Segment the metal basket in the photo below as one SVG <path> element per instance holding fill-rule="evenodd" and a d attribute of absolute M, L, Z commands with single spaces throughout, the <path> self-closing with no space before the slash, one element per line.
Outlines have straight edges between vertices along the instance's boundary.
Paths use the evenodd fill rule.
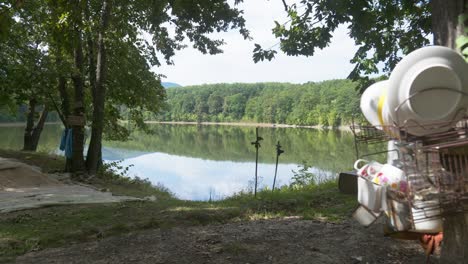
<path fill-rule="evenodd" d="M 413 120 L 406 120 L 387 126 L 377 127 L 373 126 L 352 124 L 351 129 L 354 135 L 356 152 L 359 159 L 358 144 L 363 143 L 372 143 L 396 140 L 398 147 L 399 166 L 405 172 L 408 188 L 407 193 L 399 193 L 391 190 L 387 192 L 387 203 L 388 207 L 387 216 L 391 224 L 396 231 L 410 230 L 431 231 L 437 230 L 424 230 L 424 227 L 441 227 L 442 215 L 468 211 L 468 120 L 466 116 L 466 108 L 459 108 L 450 121 L 427 124 L 422 125 Z M 423 136 L 415 136 L 408 133 L 413 126 L 430 131 L 443 128 L 444 132 L 434 133 L 428 133 Z M 410 96 L 395 109 L 397 118 L 401 106 L 407 101 L 421 93 L 441 88 L 431 88 L 419 92 Z M 451 92 L 457 92 L 468 97 L 466 93 L 451 89 L 445 89 Z"/>

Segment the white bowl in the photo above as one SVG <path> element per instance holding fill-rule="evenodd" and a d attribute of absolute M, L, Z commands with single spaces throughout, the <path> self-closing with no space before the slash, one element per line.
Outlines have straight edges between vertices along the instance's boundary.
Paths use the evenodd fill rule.
<path fill-rule="evenodd" d="M 463 94 L 468 92 L 468 65 L 458 53 L 448 48 L 440 46 L 429 46 L 417 50 L 409 54 L 399 62 L 391 74 L 389 81 L 389 88 L 387 96 L 387 102 L 391 118 L 399 127 L 406 127 L 408 133 L 419 136 L 445 131 L 449 129 L 451 124 L 465 115 L 468 97 Z"/>

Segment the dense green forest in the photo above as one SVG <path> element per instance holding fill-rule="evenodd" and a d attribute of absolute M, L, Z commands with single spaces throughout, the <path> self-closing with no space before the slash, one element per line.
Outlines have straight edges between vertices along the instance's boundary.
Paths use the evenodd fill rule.
<path fill-rule="evenodd" d="M 149 112 L 145 112 L 145 120 L 176 121 L 191 121 L 234 122 L 239 121 L 273 123 L 301 125 L 315 125 L 336 126 L 349 124 L 353 114 L 360 114 L 359 103 L 359 96 L 354 83 L 348 80 L 331 80 L 318 83 L 295 84 L 287 83 L 256 83 L 212 84 L 172 88 L 166 91 L 167 97 L 164 110 L 157 116 Z M 13 114 L 5 109 L 0 109 L 0 122 L 25 121 L 26 107 L 19 107 L 18 113 Z M 120 110 L 124 119 L 128 114 L 128 109 L 121 105 Z M 56 115 L 52 114 L 48 121 L 59 121 Z"/>
<path fill-rule="evenodd" d="M 318 83 L 295 84 L 287 83 L 261 83 L 247 84 L 243 83 L 225 84 L 214 84 L 184 87 L 167 90 L 167 107 L 156 119 L 166 121 L 202 121 L 225 122 L 241 121 L 306 125 L 314 125 L 337 126 L 350 123 L 353 114 L 360 113 L 359 106 L 359 96 L 354 83 L 348 80 L 331 80 Z M 147 120 L 155 118 L 147 116 Z"/>

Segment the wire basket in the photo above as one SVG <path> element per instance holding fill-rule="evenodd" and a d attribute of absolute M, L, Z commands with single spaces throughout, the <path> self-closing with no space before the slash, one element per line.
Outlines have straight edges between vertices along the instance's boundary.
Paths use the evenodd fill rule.
<path fill-rule="evenodd" d="M 359 156 L 358 143 L 377 143 L 392 140 L 396 142 L 398 155 L 397 165 L 404 171 L 408 185 L 407 191 L 403 193 L 392 190 L 387 190 L 387 217 L 392 228 L 396 231 L 437 232 L 441 231 L 443 215 L 468 211 L 468 123 L 467 110 L 464 106 L 458 108 L 450 120 L 442 122 L 420 123 L 410 119 L 399 122 L 398 116 L 401 105 L 422 93 L 435 90 L 441 88 L 431 88 L 419 92 L 410 96 L 395 109 L 397 118 L 397 122 L 388 126 L 357 125 L 353 123 L 351 127 L 355 140 L 356 155 Z M 414 136 L 409 133 L 414 128 L 424 132 L 422 136 Z M 446 91 L 459 93 L 466 97 L 467 93 L 450 89 Z"/>

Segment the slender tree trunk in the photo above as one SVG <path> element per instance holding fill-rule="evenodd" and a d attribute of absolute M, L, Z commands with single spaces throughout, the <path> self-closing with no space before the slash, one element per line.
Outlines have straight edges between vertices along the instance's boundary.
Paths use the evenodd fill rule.
<path fill-rule="evenodd" d="M 432 0 L 431 4 L 432 12 L 432 26 L 434 37 L 434 44 L 446 46 L 455 49 L 455 41 L 457 37 L 463 34 L 464 26 L 463 22 L 459 24 L 459 15 L 467 13 L 468 0 Z M 466 263 L 468 256 L 468 214 L 461 212 L 454 212 L 448 208 L 443 208 L 444 212 L 444 236 L 441 255 L 441 263 Z M 458 209 L 462 209 L 467 204 L 460 204 Z"/>
<path fill-rule="evenodd" d="M 34 119 L 36 104 L 37 103 L 35 99 L 30 99 L 29 102 L 29 107 L 26 122 L 26 126 L 24 134 L 24 137 L 23 150 L 28 150 L 26 151 L 32 150 L 31 147 L 32 137 L 32 133 L 34 129 Z"/>
<path fill-rule="evenodd" d="M 45 105 L 42 111 L 38 121 L 32 132 L 31 139 L 31 149 L 32 151 L 36 151 L 38 146 L 39 141 L 43 128 L 49 112 L 48 109 L 47 105 Z"/>
<path fill-rule="evenodd" d="M 70 115 L 70 100 L 69 96 L 67 92 L 67 82 L 65 77 L 61 76 L 58 79 L 58 90 L 60 95 L 61 101 L 61 106 L 60 108 L 63 121 L 65 128 L 69 128 L 68 123 L 67 125 L 66 121 Z M 72 159 L 68 158 L 66 158 L 65 168 L 65 172 L 71 172 L 72 170 Z M 60 63 L 56 64 L 60 66 Z"/>
<path fill-rule="evenodd" d="M 36 151 L 40 137 L 42 131 L 48 114 L 47 106 L 44 106 L 43 110 L 41 111 L 41 115 L 36 125 L 34 125 L 35 117 L 35 109 L 38 102 L 34 99 L 29 100 L 29 109 L 27 117 L 27 121 L 24 135 L 24 139 L 23 150 L 28 151 Z"/>
<path fill-rule="evenodd" d="M 105 83 L 106 79 L 106 59 L 105 34 L 108 27 L 111 10 L 111 0 L 105 0 L 103 4 L 97 45 L 98 45 L 97 55 L 96 76 L 95 89 L 93 93 L 93 114 L 91 138 L 87 155 L 87 168 L 90 173 L 95 174 L 102 161 L 102 137 L 104 122 L 105 96 L 106 92 L 106 87 Z"/>
<path fill-rule="evenodd" d="M 72 75 L 72 79 L 74 84 L 74 95 L 73 116 L 84 119 L 85 106 L 84 103 L 84 64 L 82 30 L 82 7 L 81 1 L 77 0 L 75 5 L 74 24 L 73 32 L 74 36 L 73 40 L 74 58 L 75 69 Z M 85 171 L 83 154 L 84 148 L 84 124 L 72 124 L 71 126 L 73 130 L 72 157 L 72 172 Z"/>

